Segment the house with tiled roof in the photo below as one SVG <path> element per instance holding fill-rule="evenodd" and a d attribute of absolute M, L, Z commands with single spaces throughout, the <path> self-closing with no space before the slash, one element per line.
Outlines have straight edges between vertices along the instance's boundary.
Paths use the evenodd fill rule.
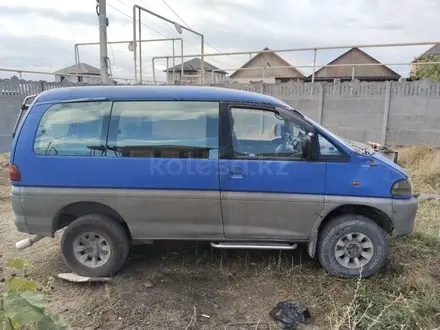
<path fill-rule="evenodd" d="M 83 83 L 96 84 L 100 83 L 101 79 L 100 74 L 100 69 L 92 66 L 86 63 L 78 63 L 78 65 L 75 64 L 64 68 L 59 70 L 55 72 L 55 81 L 60 82 L 64 80 L 74 83 Z M 87 76 L 80 76 L 85 75 Z"/>
<path fill-rule="evenodd" d="M 192 59 L 164 70 L 167 74 L 167 83 L 182 82 L 199 83 L 201 76 L 201 69 L 202 60 L 199 58 L 194 58 Z M 221 82 L 225 80 L 226 72 L 211 64 L 203 60 L 204 66 L 204 79 L 205 83 L 217 83 Z"/>
<path fill-rule="evenodd" d="M 415 58 L 411 63 L 411 72 L 415 73 L 417 69 L 417 63 L 419 63 L 420 62 L 422 58 L 426 57 L 428 55 L 432 54 L 440 57 L 440 44 L 436 44 L 423 53 Z"/>
<path fill-rule="evenodd" d="M 257 54 L 253 57 L 240 68 L 234 72 L 229 77 L 228 79 L 242 83 L 255 82 L 262 81 L 268 83 L 274 83 L 292 81 L 304 81 L 306 78 L 301 72 L 279 55 L 274 52 L 269 52 L 270 49 L 266 47 L 262 50 L 265 51 Z"/>
<path fill-rule="evenodd" d="M 401 76 L 397 73 L 368 54 L 355 46 L 327 64 L 328 65 L 335 65 L 333 66 L 325 66 L 316 71 L 314 75 L 314 81 L 326 81 L 330 82 L 337 81 L 350 81 L 354 79 L 362 81 L 398 81 Z M 369 64 L 366 66 L 359 66 L 359 64 Z M 309 80 L 312 80 L 313 74 L 309 76 Z"/>

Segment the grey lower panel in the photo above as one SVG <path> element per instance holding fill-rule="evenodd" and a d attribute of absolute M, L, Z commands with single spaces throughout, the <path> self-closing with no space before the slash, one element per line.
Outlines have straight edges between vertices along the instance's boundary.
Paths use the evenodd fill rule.
<path fill-rule="evenodd" d="M 315 222 L 310 233 L 310 241 L 308 244 L 308 251 L 309 255 L 313 258 L 316 252 L 317 237 L 319 227 L 328 214 L 337 208 L 344 205 L 357 205 L 368 206 L 379 209 L 387 215 L 392 219 L 393 214 L 392 203 L 392 199 L 386 198 L 382 198 L 350 196 L 330 195 L 326 195 L 325 200 L 324 207 L 321 213 Z"/>
<path fill-rule="evenodd" d="M 26 217 L 26 223 L 30 233 L 45 234 L 53 230 L 54 220 L 63 208 L 69 205 L 80 202 L 95 202 L 108 206 L 117 212 L 126 221 L 132 235 L 133 239 L 182 239 L 190 237 L 196 239 L 212 239 L 224 237 L 221 213 L 220 196 L 219 191 L 159 190 L 109 189 L 68 188 L 46 188 L 22 187 L 21 191 L 23 212 Z"/>
<path fill-rule="evenodd" d="M 20 189 L 21 188 L 12 186 L 11 189 L 11 204 L 14 214 L 14 223 L 19 231 L 22 232 L 29 233 L 29 230 L 26 221 L 25 215 L 23 211 L 21 199 L 20 194 Z"/>
<path fill-rule="evenodd" d="M 392 199 L 388 198 L 362 197 L 354 196 L 326 195 L 325 200 L 324 207 L 322 211 L 314 225 L 310 234 L 311 237 L 315 236 L 318 232 L 319 226 L 324 218 L 333 210 L 340 206 L 347 205 L 356 205 L 369 206 L 377 209 L 383 212 L 387 215 L 392 219 L 393 218 Z"/>
<path fill-rule="evenodd" d="M 393 235 L 398 236 L 402 236 L 410 234 L 413 230 L 417 211 L 418 207 L 418 203 L 417 199 L 413 197 L 413 198 L 403 200 L 399 199 L 393 199 L 393 218 L 394 226 Z"/>
<path fill-rule="evenodd" d="M 224 229 L 226 238 L 279 240 L 291 241 L 308 239 L 312 228 L 316 220 L 322 212 L 324 205 L 324 195 L 289 194 L 267 193 L 229 192 L 222 192 L 221 196 L 223 215 Z"/>
<path fill-rule="evenodd" d="M 382 211 L 394 221 L 396 235 L 402 235 L 412 231 L 417 205 L 415 199 L 407 201 L 378 198 L 265 193 L 228 192 L 208 191 L 106 189 L 105 189 L 12 187 L 12 204 L 15 215 L 15 222 L 19 231 L 49 236 L 53 233 L 54 220 L 64 207 L 79 202 L 96 202 L 114 209 L 126 221 L 134 239 L 142 240 L 149 239 L 165 239 L 236 240 L 307 241 L 315 235 L 322 220 L 336 207 L 349 204 L 372 206 Z"/>

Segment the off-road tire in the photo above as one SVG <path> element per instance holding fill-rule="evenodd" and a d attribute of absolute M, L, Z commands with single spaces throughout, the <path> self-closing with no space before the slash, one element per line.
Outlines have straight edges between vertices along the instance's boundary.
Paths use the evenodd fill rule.
<path fill-rule="evenodd" d="M 356 214 L 345 214 L 334 218 L 324 225 L 319 234 L 317 250 L 320 263 L 327 272 L 334 276 L 345 278 L 367 278 L 376 275 L 385 264 L 388 251 L 388 245 L 385 231 L 372 220 L 364 216 Z M 337 242 L 346 235 L 353 232 L 362 234 L 368 236 L 373 245 L 374 249 L 373 255 L 368 263 L 360 268 L 346 268 L 337 261 L 335 254 L 335 247 Z"/>
<path fill-rule="evenodd" d="M 124 228 L 121 224 L 107 216 L 100 214 L 88 214 L 78 218 L 69 225 L 64 232 L 61 241 L 61 248 L 63 257 L 65 262 L 73 272 L 79 275 L 94 277 L 102 277 L 114 275 L 119 271 L 127 259 L 130 249 L 131 244 L 129 236 Z M 102 266 L 94 268 L 85 266 L 74 256 L 74 243 L 77 237 L 83 233 L 96 232 L 106 238 L 111 249 L 111 254 L 109 260 Z"/>

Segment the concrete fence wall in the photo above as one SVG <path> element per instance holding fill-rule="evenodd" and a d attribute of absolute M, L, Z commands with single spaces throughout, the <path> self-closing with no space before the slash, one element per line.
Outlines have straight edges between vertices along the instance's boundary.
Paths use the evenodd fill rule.
<path fill-rule="evenodd" d="M 327 83 L 237 84 L 222 84 L 217 86 L 263 93 L 279 98 L 330 130 L 343 137 L 359 141 L 372 141 L 390 145 L 417 145 L 440 146 L 440 83 L 428 81 L 418 81 L 416 82 L 359 82 Z M 75 84 L 20 81 L 16 79 L 0 80 L 0 152 L 9 152 L 11 141 L 11 133 L 22 102 L 26 95 L 38 93 L 43 90 L 60 87 L 71 86 Z"/>
<path fill-rule="evenodd" d="M 295 83 L 273 84 L 251 84 L 247 85 L 237 84 L 221 85 L 225 87 L 258 92 L 271 95 L 282 100 L 324 126 L 342 137 L 363 142 L 372 141 L 388 145 L 415 145 L 440 146 L 440 82 L 425 81 L 401 82 L 354 82 L 332 83 Z"/>

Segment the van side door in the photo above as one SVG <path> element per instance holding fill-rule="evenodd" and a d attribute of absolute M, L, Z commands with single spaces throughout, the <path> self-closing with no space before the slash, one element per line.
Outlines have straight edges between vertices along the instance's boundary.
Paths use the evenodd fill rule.
<path fill-rule="evenodd" d="M 116 186 L 127 190 L 128 195 L 121 195 L 119 203 L 124 209 L 130 229 L 140 237 L 152 239 L 208 239 L 224 237 L 221 213 L 218 172 L 218 122 L 219 102 L 183 101 L 118 101 L 113 104 L 107 147 L 107 156 L 115 159 L 107 161 L 112 169 L 112 180 Z"/>
<path fill-rule="evenodd" d="M 219 164 L 221 197 L 225 237 L 241 239 L 284 240 L 307 240 L 313 225 L 323 208 L 324 204 L 325 180 L 326 164 L 315 159 L 305 159 L 302 150 L 302 138 L 314 128 L 298 114 L 292 112 L 286 116 L 273 107 L 241 104 L 224 104 L 222 109 L 221 126 L 221 145 L 224 146 Z M 318 147 L 317 139 L 313 138 L 315 152 Z"/>

